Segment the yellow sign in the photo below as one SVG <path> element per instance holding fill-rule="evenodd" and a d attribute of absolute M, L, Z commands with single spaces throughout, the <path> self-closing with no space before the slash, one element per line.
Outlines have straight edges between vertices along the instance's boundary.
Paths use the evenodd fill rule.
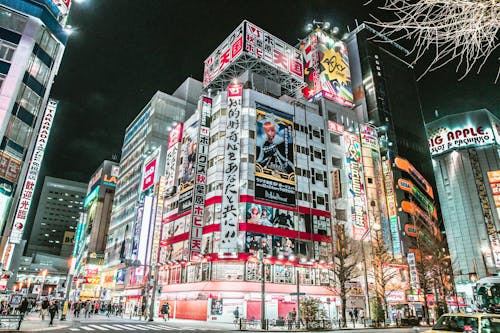
<path fill-rule="evenodd" d="M 64 234 L 63 245 L 68 245 L 70 246 L 74 245 L 74 240 L 75 232 L 67 231 Z"/>

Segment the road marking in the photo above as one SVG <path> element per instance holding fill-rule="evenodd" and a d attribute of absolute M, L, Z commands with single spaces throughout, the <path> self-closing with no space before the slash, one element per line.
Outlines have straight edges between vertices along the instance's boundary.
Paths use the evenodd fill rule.
<path fill-rule="evenodd" d="M 100 324 L 100 326 L 104 327 L 109 329 L 116 330 L 116 328 L 110 325 L 104 324 Z"/>
<path fill-rule="evenodd" d="M 79 327 L 81 328 L 88 331 L 94 331 L 95 329 L 90 327 L 84 326 Z"/>
<path fill-rule="evenodd" d="M 133 326 L 138 327 L 142 329 L 151 330 L 161 330 L 161 328 L 158 328 L 154 326 L 150 325 L 135 325 Z"/>
<path fill-rule="evenodd" d="M 77 328 L 69 328 L 69 330 L 74 331 L 78 331 L 81 329 Z"/>
<path fill-rule="evenodd" d="M 103 327 L 102 327 L 98 325 L 88 325 L 89 327 L 93 327 L 98 329 L 101 330 L 106 331 L 110 329 Z"/>
<path fill-rule="evenodd" d="M 124 325 L 115 324 L 111 325 L 116 329 L 116 327 L 117 327 L 121 329 L 131 330 L 135 330 L 135 328 L 128 327 Z"/>

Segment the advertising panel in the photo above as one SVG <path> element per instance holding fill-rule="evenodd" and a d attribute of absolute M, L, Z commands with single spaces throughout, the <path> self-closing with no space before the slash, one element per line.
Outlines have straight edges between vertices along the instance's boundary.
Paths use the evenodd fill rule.
<path fill-rule="evenodd" d="M 205 87 L 231 64 L 236 58 L 242 54 L 243 46 L 244 22 L 242 22 L 224 41 L 223 43 L 219 45 L 216 49 L 204 62 L 204 66 L 203 87 Z"/>
<path fill-rule="evenodd" d="M 301 52 L 292 46 L 286 43 L 250 22 L 244 21 L 226 39 L 204 62 L 204 67 L 203 88 L 208 85 L 215 79 L 232 63 L 242 55 L 245 54 L 256 58 L 276 69 L 290 75 L 298 81 L 303 81 L 303 58 Z"/>
<path fill-rule="evenodd" d="M 253 24 L 249 22 L 246 22 L 245 37 L 245 51 L 249 54 L 261 60 L 275 68 L 288 74 L 290 74 L 302 81 L 303 79 L 303 58 L 300 51 Z"/>
<path fill-rule="evenodd" d="M 401 207 L 403 211 L 409 214 L 414 216 L 422 222 L 432 233 L 438 240 L 441 240 L 440 232 L 436 225 L 432 220 L 431 217 L 415 204 L 415 203 L 403 200 L 401 203 Z"/>
<path fill-rule="evenodd" d="M 408 253 L 407 258 L 408 263 L 409 267 L 410 281 L 410 285 L 412 290 L 418 292 L 420 288 L 417 269 L 416 266 L 416 257 L 415 253 Z"/>
<path fill-rule="evenodd" d="M 152 266 L 158 262 L 159 249 L 161 236 L 161 230 L 163 225 L 162 221 L 163 217 L 164 197 L 164 194 L 166 190 L 166 177 L 161 176 L 159 180 L 157 201 L 156 203 L 156 207 L 153 231 L 152 247 L 151 254 L 151 262 Z"/>
<path fill-rule="evenodd" d="M 435 207 L 431 201 L 410 181 L 406 179 L 398 179 L 398 185 L 400 189 L 407 192 L 411 194 L 424 209 L 437 221 L 437 211 Z"/>
<path fill-rule="evenodd" d="M 481 146 L 494 143 L 495 137 L 490 118 L 485 110 L 478 110 L 470 112 L 447 116 L 429 123 L 426 126 L 430 151 L 432 156 L 438 155 L 454 149 L 461 149 L 469 147 Z"/>
<path fill-rule="evenodd" d="M 56 112 L 58 104 L 55 100 L 49 99 L 45 112 L 43 116 L 40 128 L 31 158 L 27 158 L 30 162 L 20 197 L 15 214 L 11 233 L 8 241 L 11 243 L 19 244 L 21 240 L 31 204 L 33 195 L 44 155 L 50 132 Z"/>
<path fill-rule="evenodd" d="M 405 159 L 400 157 L 396 157 L 394 162 L 395 162 L 396 167 L 405 172 L 408 173 L 413 180 L 434 200 L 433 190 L 431 186 L 428 182 L 420 173 L 409 161 Z"/>
<path fill-rule="evenodd" d="M 64 231 L 63 245 L 73 246 L 74 245 L 75 233 L 75 232 L 66 231 L 65 233 Z"/>
<path fill-rule="evenodd" d="M 178 213 L 182 214 L 190 210 L 192 206 L 192 200 L 194 181 L 196 155 L 198 142 L 197 141 L 197 133 L 198 123 L 196 122 L 189 127 L 185 127 L 182 139 L 182 144 L 180 153 L 179 174 L 179 198 Z"/>
<path fill-rule="evenodd" d="M 342 135 L 344 132 L 344 126 L 333 121 L 329 120 L 328 121 L 328 129 L 331 133 L 332 132 Z"/>
<path fill-rule="evenodd" d="M 295 177 L 294 158 L 293 135 L 293 121 L 291 116 L 266 106 L 256 103 L 256 141 L 255 154 L 256 158 L 255 165 L 255 198 L 259 200 L 267 201 L 289 206 L 295 206 Z"/>
<path fill-rule="evenodd" d="M 378 141 L 378 136 L 376 128 L 368 125 L 362 124 L 359 126 L 362 146 L 378 152 L 380 149 Z"/>
<path fill-rule="evenodd" d="M 297 230 L 294 219 L 293 211 L 279 209 L 257 204 L 253 204 L 247 203 L 246 220 L 247 223 L 290 230 Z"/>
<path fill-rule="evenodd" d="M 382 161 L 382 168 L 384 179 L 385 190 L 387 205 L 387 210 L 389 218 L 389 225 L 391 233 L 392 239 L 392 248 L 393 254 L 401 254 L 401 242 L 399 229 L 398 224 L 398 216 L 396 199 L 396 195 L 394 189 L 394 184 L 393 175 L 391 167 L 391 164 L 389 160 Z"/>
<path fill-rule="evenodd" d="M 13 157 L 6 152 L 0 152 L 0 177 L 3 177 L 11 182 L 16 182 L 18 178 L 21 167 L 21 161 Z"/>
<path fill-rule="evenodd" d="M 302 52 L 304 59 L 304 81 L 308 85 L 301 90 L 305 98 L 312 99 L 319 96 L 323 96 L 339 104 L 350 107 L 354 105 L 348 54 L 347 48 L 343 42 L 330 36 L 323 31 L 318 29 L 307 37 L 305 41 L 301 42 L 299 48 Z"/>
<path fill-rule="evenodd" d="M 366 198 L 364 177 L 363 168 L 361 157 L 361 149 L 360 140 L 358 136 L 345 131 L 344 136 L 343 135 L 346 151 L 346 169 L 349 182 L 348 183 L 349 188 L 348 195 L 349 205 L 351 208 L 350 214 L 353 230 L 353 238 L 360 241 L 368 229 L 367 204 Z"/>
<path fill-rule="evenodd" d="M 143 174 L 142 191 L 144 191 L 148 189 L 155 184 L 155 175 L 157 159 L 156 158 L 146 164 Z"/>
<path fill-rule="evenodd" d="M 192 260 L 199 257 L 202 252 L 202 246 L 203 220 L 207 182 L 208 153 L 209 149 L 210 129 L 210 120 L 212 104 L 212 99 L 207 97 L 202 98 L 200 113 L 200 125 L 198 128 L 198 150 L 196 156 L 196 165 L 194 189 L 194 199 L 192 213 L 190 252 L 189 258 Z"/>
<path fill-rule="evenodd" d="M 497 171 L 491 171 L 487 172 L 488 178 L 494 201 L 495 205 L 496 208 L 500 208 L 500 170 L 495 170 Z"/>
<path fill-rule="evenodd" d="M 232 254 L 238 252 L 238 232 L 239 200 L 240 166 L 240 148 L 242 98 L 243 88 L 243 84 L 228 85 L 228 96 L 227 105 L 228 111 L 226 119 L 226 127 L 224 160 L 223 169 L 224 173 L 223 178 L 223 194 L 221 207 L 222 217 L 220 229 L 221 236 L 220 243 L 220 252 Z"/>

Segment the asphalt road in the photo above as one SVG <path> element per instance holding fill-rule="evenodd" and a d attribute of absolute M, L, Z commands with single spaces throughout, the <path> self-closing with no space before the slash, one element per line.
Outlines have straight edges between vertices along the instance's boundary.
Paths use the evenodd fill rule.
<path fill-rule="evenodd" d="M 109 333 L 120 332 L 129 332 L 133 331 L 140 332 L 207 332 L 211 333 L 237 331 L 234 329 L 221 330 L 220 328 L 212 328 L 208 327 L 183 325 L 182 323 L 154 322 L 153 323 L 147 322 L 134 323 L 119 321 L 105 321 L 107 322 L 85 323 L 76 324 L 70 327 L 53 329 L 44 329 L 44 332 L 62 332 L 66 333 L 81 332 L 105 332 Z M 349 333 L 365 333 L 370 332 L 387 333 L 413 333 L 416 331 L 412 328 L 389 328 L 385 329 L 356 329 L 340 330 Z M 418 332 L 423 332 L 427 329 L 420 328 Z M 336 329 L 329 332 L 340 332 Z M 260 332 L 256 331 L 249 330 L 245 332 Z M 287 332 L 284 330 L 282 331 L 274 331 L 277 332 Z M 321 331 L 325 333 L 329 331 Z"/>

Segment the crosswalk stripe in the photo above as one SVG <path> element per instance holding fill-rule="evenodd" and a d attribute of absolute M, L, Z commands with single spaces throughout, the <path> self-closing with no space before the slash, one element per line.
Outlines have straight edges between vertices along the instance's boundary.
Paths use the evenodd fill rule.
<path fill-rule="evenodd" d="M 102 324 L 100 325 L 103 327 L 104 327 L 114 330 L 117 328 L 110 325 Z"/>
<path fill-rule="evenodd" d="M 134 324 L 134 325 L 127 324 L 123 324 L 123 326 L 129 327 L 131 329 L 136 330 L 136 326 L 138 326 Z"/>
<path fill-rule="evenodd" d="M 82 329 L 89 331 L 93 331 L 96 329 L 89 327 L 85 326 L 81 326 Z"/>
<path fill-rule="evenodd" d="M 126 326 L 117 324 L 114 324 L 109 326 L 113 326 L 115 330 L 116 328 L 130 330 L 135 330 L 135 328 L 131 328 Z"/>
<path fill-rule="evenodd" d="M 106 331 L 110 329 L 103 327 L 99 325 L 88 325 L 89 327 L 93 327 L 98 329 L 101 330 Z"/>
<path fill-rule="evenodd" d="M 78 331 L 81 329 L 77 328 L 69 328 L 69 330 L 74 331 Z"/>
<path fill-rule="evenodd" d="M 142 329 L 151 330 L 149 329 L 154 330 L 159 330 L 159 328 L 156 328 L 150 325 L 134 325 L 134 326 Z"/>

